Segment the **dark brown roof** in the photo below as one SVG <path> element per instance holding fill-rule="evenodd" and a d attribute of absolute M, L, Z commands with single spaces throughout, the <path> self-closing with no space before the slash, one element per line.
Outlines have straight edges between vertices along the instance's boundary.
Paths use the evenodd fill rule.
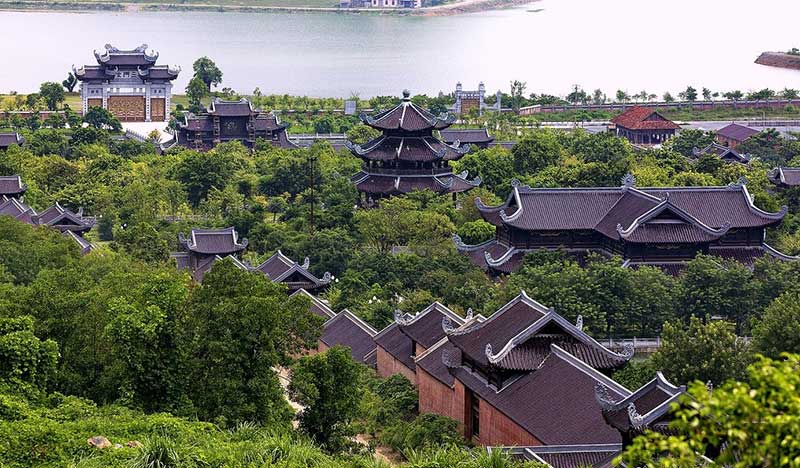
<path fill-rule="evenodd" d="M 658 372 L 655 378 L 624 398 L 614 398 L 609 392 L 607 387 L 600 383 L 595 387 L 595 397 L 608 424 L 624 434 L 630 432 L 638 432 L 664 422 L 671 410 L 671 404 L 677 401 L 680 396 L 684 394 L 686 390 L 684 386 L 678 387 L 667 381 L 661 372 Z"/>
<path fill-rule="evenodd" d="M 323 343 L 329 347 L 340 345 L 350 348 L 353 359 L 361 362 L 365 362 L 369 359 L 369 355 L 375 350 L 375 344 L 373 338 L 378 332 L 352 313 L 345 309 L 335 316 L 324 323 L 322 336 L 319 338 Z"/>
<path fill-rule="evenodd" d="M 457 175 L 447 172 L 434 175 L 409 175 L 373 174 L 360 171 L 351 178 L 357 189 L 362 192 L 380 194 L 403 194 L 415 191 L 428 190 L 438 193 L 458 193 L 466 191 L 479 185 L 481 180 L 467 181 L 461 174 Z"/>
<path fill-rule="evenodd" d="M 521 447 L 489 447 L 489 452 L 498 450 L 508 454 L 515 459 L 522 461 L 532 461 L 546 464 L 554 468 L 604 468 L 614 466 L 610 463 L 622 450 L 622 444 L 576 444 L 572 445 L 552 445 Z"/>
<path fill-rule="evenodd" d="M 33 218 L 36 214 L 31 208 L 15 198 L 7 198 L 4 196 L 0 196 L 0 215 L 5 215 L 13 217 L 19 220 L 34 225 Z"/>
<path fill-rule="evenodd" d="M 452 124 L 455 119 L 450 115 L 435 116 L 411 102 L 408 91 L 404 91 L 404 97 L 402 102 L 390 110 L 379 113 L 372 117 L 365 114 L 361 114 L 361 120 L 366 124 L 374 128 L 381 130 L 400 130 L 409 132 L 428 131 L 435 129 L 443 129 Z"/>
<path fill-rule="evenodd" d="M 486 348 L 488 344 L 496 350 L 500 350 L 513 338 L 519 333 L 546 315 L 549 310 L 529 297 L 523 292 L 517 296 L 484 321 L 467 328 L 456 333 L 448 333 L 448 339 L 472 360 L 485 366 L 489 364 L 486 354 Z"/>
<path fill-rule="evenodd" d="M 618 126 L 632 130 L 673 130 L 681 128 L 678 125 L 662 116 L 656 111 L 647 107 L 637 106 L 627 110 L 618 116 L 614 118 L 610 121 Z"/>
<path fill-rule="evenodd" d="M 83 220 L 82 209 L 77 214 L 63 207 L 57 201 L 55 204 L 34 217 L 36 223 L 42 225 L 46 225 L 57 228 L 63 232 L 67 230 L 79 232 L 84 232 L 89 230 L 94 226 L 94 221 Z"/>
<path fill-rule="evenodd" d="M 279 119 L 276 115 L 271 113 L 265 114 L 259 114 L 254 123 L 256 131 L 271 131 L 280 130 L 288 127 L 288 124 L 281 123 Z"/>
<path fill-rule="evenodd" d="M 484 128 L 478 129 L 452 129 L 448 128 L 440 131 L 441 138 L 446 143 L 451 144 L 458 142 L 461 144 L 486 144 L 491 143 L 495 139 L 489 135 L 488 130 Z"/>
<path fill-rule="evenodd" d="M 722 128 L 721 128 L 716 132 L 718 136 L 740 142 L 742 142 L 759 133 L 759 131 L 745 126 L 734 123 L 732 123 Z"/>
<path fill-rule="evenodd" d="M 469 147 L 465 145 L 460 147 L 453 147 L 446 144 L 429 135 L 423 136 L 388 136 L 384 135 L 373 140 L 364 145 L 354 145 L 349 142 L 344 143 L 352 153 L 367 160 L 383 161 L 398 160 L 413 162 L 428 162 L 442 160 L 457 160 L 469 151 Z"/>
<path fill-rule="evenodd" d="M 233 227 L 221 229 L 192 229 L 189 238 L 184 237 L 183 233 L 179 233 L 179 242 L 186 250 L 200 254 L 221 255 L 226 255 L 236 253 L 245 249 L 248 243 L 246 238 L 239 241 L 237 233 Z"/>
<path fill-rule="evenodd" d="M 444 332 L 442 328 L 442 322 L 445 317 L 450 320 L 454 326 L 459 326 L 464 323 L 464 319 L 442 304 L 437 301 L 433 303 L 415 315 L 410 317 L 404 317 L 400 314 L 395 314 L 395 322 L 399 325 L 399 329 L 408 337 L 427 349 L 439 341 L 444 337 Z"/>
<path fill-rule="evenodd" d="M 250 271 L 250 267 L 246 264 L 242 262 L 232 255 L 228 255 L 223 258 L 219 255 L 214 255 L 200 260 L 196 268 L 192 272 L 193 278 L 198 282 L 202 282 L 205 274 L 213 268 L 216 263 L 225 259 L 229 259 L 236 267 L 242 270 Z"/>
<path fill-rule="evenodd" d="M 445 364 L 443 358 L 443 353 L 454 353 L 458 350 L 448 339 L 444 338 L 416 358 L 415 362 L 417 370 L 422 369 L 445 385 L 452 388 L 454 383 L 454 378 Z"/>
<path fill-rule="evenodd" d="M 392 323 L 374 337 L 375 344 L 380 347 L 408 368 L 413 371 L 416 367 L 414 359 L 415 350 L 411 339 L 401 331 L 397 323 Z M 437 328 L 441 329 L 441 325 Z"/>
<path fill-rule="evenodd" d="M 135 49 L 129 50 L 121 50 L 106 43 L 105 50 L 101 53 L 94 51 L 98 64 L 111 67 L 116 66 L 150 66 L 155 63 L 158 57 L 158 52 L 151 55 L 147 53 L 147 44 L 143 44 Z"/>
<path fill-rule="evenodd" d="M 21 145 L 24 143 L 24 139 L 18 133 L 14 132 L 0 132 L 0 148 L 6 148 L 12 145 Z M 0 181 L 1 181 L 3 177 L 0 177 Z M 14 175 L 10 177 L 15 177 Z"/>
<path fill-rule="evenodd" d="M 468 388 L 546 445 L 571 444 L 612 444 L 621 442 L 620 433 L 606 423 L 594 397 L 595 386 L 599 383 L 607 386 L 619 400 L 631 394 L 628 390 L 553 344 L 551 354 L 536 371 L 523 374 L 520 378 L 508 384 L 499 392 L 464 367 L 450 368 L 451 373 Z"/>
<path fill-rule="evenodd" d="M 796 186 L 800 185 L 800 167 L 779 167 L 774 169 L 770 175 L 773 182 L 782 184 L 788 186 Z"/>
<path fill-rule="evenodd" d="M 181 124 L 181 128 L 192 131 L 213 132 L 213 121 L 212 117 L 206 114 L 196 115 L 192 115 L 186 114 L 184 123 Z"/>
<path fill-rule="evenodd" d="M 68 230 L 61 234 L 71 239 L 76 242 L 78 246 L 81 250 L 81 254 L 85 255 L 95 248 L 91 243 L 86 240 L 81 236 L 72 231 Z"/>
<path fill-rule="evenodd" d="M 0 196 L 5 195 L 13 196 L 14 195 L 18 195 L 25 192 L 27 185 L 23 183 L 19 175 L 13 175 L 11 176 L 0 176 Z"/>
<path fill-rule="evenodd" d="M 247 99 L 242 99 L 238 101 L 224 101 L 216 97 L 212 102 L 208 110 L 208 114 L 225 117 L 242 116 L 249 116 L 256 113 Z"/>
<path fill-rule="evenodd" d="M 309 260 L 307 257 L 302 265 L 291 259 L 278 250 L 278 251 L 254 269 L 265 274 L 272 282 L 290 282 L 293 276 L 299 276 L 309 283 L 309 287 L 319 287 L 329 283 L 331 275 L 327 272 L 321 280 L 308 270 L 309 264 Z"/>
<path fill-rule="evenodd" d="M 637 188 L 630 186 L 618 188 L 599 188 L 537 189 L 516 185 L 505 204 L 495 207 L 487 207 L 476 198 L 476 204 L 484 219 L 497 226 L 504 224 L 525 230 L 541 231 L 566 230 L 596 230 L 615 240 L 620 238 L 618 232 L 612 232 L 611 228 L 620 225 L 626 230 L 642 215 L 661 204 L 668 198 L 672 206 L 685 212 L 710 228 L 717 229 L 727 226 L 731 228 L 764 227 L 779 223 L 786 213 L 785 206 L 779 213 L 767 213 L 755 207 L 752 203 L 744 182 L 722 187 Z M 621 208 L 613 209 L 617 203 L 625 203 Z"/>
<path fill-rule="evenodd" d="M 734 162 L 739 162 L 744 164 L 748 163 L 750 159 L 748 156 L 741 154 L 736 150 L 720 144 L 713 142 L 701 150 L 697 151 L 694 155 L 696 156 L 708 154 L 715 155 L 721 159 Z"/>
<path fill-rule="evenodd" d="M 313 313 L 327 319 L 331 318 L 336 315 L 330 307 L 323 301 L 302 288 L 301 288 L 291 294 L 290 297 L 297 295 L 302 295 L 308 297 L 311 303 L 309 310 Z"/>

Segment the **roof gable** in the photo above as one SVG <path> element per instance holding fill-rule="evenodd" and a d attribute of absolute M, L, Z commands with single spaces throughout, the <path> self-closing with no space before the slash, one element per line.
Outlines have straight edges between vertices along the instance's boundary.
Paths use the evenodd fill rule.
<path fill-rule="evenodd" d="M 627 110 L 621 114 L 613 118 L 611 122 L 618 126 L 633 130 L 675 130 L 680 128 L 677 124 L 665 118 L 653 109 L 641 106 L 636 106 Z"/>
<path fill-rule="evenodd" d="M 326 303 L 303 288 L 301 288 L 291 294 L 290 297 L 301 295 L 302 296 L 308 297 L 311 302 L 310 311 L 327 319 L 334 317 L 336 314 Z"/>
<path fill-rule="evenodd" d="M 717 135 L 735 141 L 742 142 L 759 133 L 759 131 L 736 123 L 731 123 L 717 130 Z"/>

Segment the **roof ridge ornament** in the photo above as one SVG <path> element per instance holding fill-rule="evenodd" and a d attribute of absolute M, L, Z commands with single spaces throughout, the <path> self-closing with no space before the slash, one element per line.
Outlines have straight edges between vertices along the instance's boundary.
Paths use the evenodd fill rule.
<path fill-rule="evenodd" d="M 467 309 L 465 317 L 465 320 L 472 320 L 474 313 L 472 308 L 471 307 Z"/>
<path fill-rule="evenodd" d="M 393 314 L 395 323 L 396 323 L 401 326 L 408 326 L 411 322 L 410 320 L 406 319 L 404 315 L 405 315 L 403 311 L 398 308 L 395 308 Z"/>
<path fill-rule="evenodd" d="M 304 259 L 304 261 L 301 266 L 304 269 L 308 269 L 310 265 L 310 260 L 308 256 L 307 255 Z"/>
<path fill-rule="evenodd" d="M 745 176 L 742 176 L 738 178 L 736 182 L 731 182 L 725 187 L 729 190 L 741 190 L 747 184 L 747 180 Z"/>
<path fill-rule="evenodd" d="M 512 188 L 516 188 L 520 186 L 521 185 L 521 181 L 517 178 L 513 178 L 510 183 Z"/>
<path fill-rule="evenodd" d="M 617 402 L 613 400 L 610 394 L 608 387 L 599 382 L 594 385 L 595 398 L 602 410 L 611 411 L 616 409 Z"/>
<path fill-rule="evenodd" d="M 621 178 L 622 184 L 623 189 L 627 189 L 635 186 L 636 182 L 635 176 L 631 173 L 627 173 Z"/>
<path fill-rule="evenodd" d="M 410 100 L 410 91 L 409 89 L 405 89 L 402 91 L 403 101 L 405 102 L 409 102 Z"/>
<path fill-rule="evenodd" d="M 634 403 L 632 401 L 627 408 L 628 416 L 631 426 L 638 430 L 642 429 L 644 426 L 644 417 L 638 413 Z"/>
<path fill-rule="evenodd" d="M 583 330 L 584 320 L 583 322 L 583 317 L 580 313 L 577 317 L 575 325 L 576 328 L 581 331 Z"/>

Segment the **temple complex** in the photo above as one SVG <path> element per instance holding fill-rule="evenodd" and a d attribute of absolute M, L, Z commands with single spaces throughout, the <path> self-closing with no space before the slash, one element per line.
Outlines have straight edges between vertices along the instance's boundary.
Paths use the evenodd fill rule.
<path fill-rule="evenodd" d="M 496 94 L 496 101 L 494 106 L 490 106 L 485 103 L 486 88 L 483 82 L 480 82 L 477 90 L 464 90 L 462 84 L 458 81 L 454 94 L 455 98 L 455 102 L 451 109 L 456 115 L 467 114 L 471 111 L 476 111 L 479 116 L 483 114 L 485 110 L 491 110 L 500 112 L 501 108 L 501 101 L 502 93 L 498 90 Z"/>
<path fill-rule="evenodd" d="M 106 43 L 104 53 L 93 52 L 98 65 L 87 65 L 75 70 L 73 65 L 74 76 L 80 81 L 80 91 L 82 103 L 82 110 L 84 114 L 92 107 L 100 107 L 108 110 L 122 122 L 158 121 L 168 121 L 170 112 L 172 81 L 178 77 L 180 69 L 156 64 L 158 53 L 147 52 L 147 43 L 132 50 L 121 50 Z"/>
<path fill-rule="evenodd" d="M 747 265 L 766 254 L 785 261 L 795 259 L 777 251 L 765 242 L 767 228 L 779 225 L 786 214 L 786 206 L 776 213 L 766 212 L 754 206 L 743 179 L 727 186 L 703 187 L 637 188 L 633 177 L 629 175 L 624 178 L 622 187 L 606 188 L 531 188 L 512 181 L 512 192 L 504 203 L 498 206 L 486 206 L 477 198 L 476 204 L 482 218 L 496 227 L 495 239 L 476 245 L 465 245 L 458 236 L 453 236 L 456 247 L 476 264 L 495 273 L 509 273 L 519 267 L 526 252 L 542 249 L 561 250 L 580 256 L 593 252 L 609 257 L 615 255 L 622 256 L 624 266 L 654 265 L 671 274 L 678 274 L 686 263 L 701 253 L 737 260 Z"/>
<path fill-rule="evenodd" d="M 207 150 L 222 142 L 237 140 L 249 147 L 253 146 L 257 139 L 263 139 L 278 147 L 287 148 L 296 147 L 288 139 L 286 129 L 289 124 L 283 124 L 275 114 L 254 109 L 248 100 L 227 101 L 215 97 L 205 112 L 198 114 L 185 113 L 183 122 L 179 123 L 176 133 L 177 144 L 190 148 L 202 150 Z"/>
<path fill-rule="evenodd" d="M 362 114 L 361 119 L 365 124 L 382 132 L 381 136 L 363 145 L 348 143 L 348 149 L 363 161 L 362 169 L 352 179 L 363 198 L 362 203 L 368 204 L 373 199 L 422 190 L 429 190 L 440 194 L 464 192 L 478 185 L 481 180 L 468 181 L 466 173 L 454 175 L 448 161 L 457 160 L 469 151 L 468 145 L 456 146 L 447 145 L 433 135 L 433 130 L 442 130 L 450 126 L 455 120 L 451 115 L 436 116 L 412 103 L 409 91 L 404 91 L 402 102 L 395 107 L 371 117 Z"/>
<path fill-rule="evenodd" d="M 611 120 L 610 131 L 614 132 L 617 136 L 625 138 L 633 144 L 642 145 L 658 145 L 662 144 L 675 135 L 675 132 L 681 128 L 678 125 L 662 116 L 656 111 L 650 108 L 640 106 L 636 106 L 627 110 Z"/>
<path fill-rule="evenodd" d="M 70 231 L 81 236 L 92 228 L 95 224 L 94 220 L 88 220 L 83 217 L 83 210 L 79 209 L 77 213 L 63 207 L 57 202 L 54 205 L 43 211 L 34 217 L 37 224 L 50 226 L 55 228 L 62 232 Z"/>
<path fill-rule="evenodd" d="M 201 281 L 204 274 L 209 271 L 215 262 L 230 256 L 240 263 L 235 256 L 244 250 L 248 243 L 247 239 L 239 240 L 238 235 L 233 227 L 222 229 L 192 229 L 188 237 L 179 232 L 178 239 L 181 251 L 171 253 L 171 257 L 175 259 L 178 269 L 188 269 L 196 281 Z M 241 266 L 246 269 L 246 264 Z"/>
<path fill-rule="evenodd" d="M 308 270 L 311 261 L 306 257 L 302 265 L 291 259 L 278 250 L 278 251 L 262 263 L 252 269 L 262 273 L 273 282 L 282 283 L 286 285 L 289 290 L 293 292 L 302 289 L 309 291 L 323 287 L 330 283 L 331 279 L 331 275 L 328 271 L 320 279 Z"/>
<path fill-rule="evenodd" d="M 632 393 L 607 375 L 626 364 L 633 354 L 633 347 L 628 347 L 621 353 L 606 348 L 582 331 L 582 318 L 574 324 L 522 293 L 486 319 L 478 315 L 460 324 L 445 317 L 442 323 L 445 337 L 416 358 L 417 385 L 419 390 L 419 409 L 421 413 L 431 412 L 452 418 L 459 422 L 467 439 L 477 444 L 491 446 L 522 446 L 588 444 L 619 444 L 622 440 L 618 431 L 607 425 L 595 399 L 595 386 L 602 384 L 616 401 L 627 397 Z"/>

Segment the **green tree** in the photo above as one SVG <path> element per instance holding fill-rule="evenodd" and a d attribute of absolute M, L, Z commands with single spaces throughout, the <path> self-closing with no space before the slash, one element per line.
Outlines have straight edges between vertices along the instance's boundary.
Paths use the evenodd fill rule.
<path fill-rule="evenodd" d="M 622 103 L 629 102 L 630 98 L 629 94 L 625 91 L 621 89 L 616 90 L 615 98 L 616 96 L 616 101 Z"/>
<path fill-rule="evenodd" d="M 522 105 L 523 100 L 524 92 L 527 86 L 526 82 L 515 80 L 510 82 L 510 91 L 512 102 L 512 107 L 515 112 L 519 110 Z"/>
<path fill-rule="evenodd" d="M 696 101 L 698 96 L 697 90 L 693 86 L 688 86 L 685 90 L 679 93 L 680 99 L 686 101 Z"/>
<path fill-rule="evenodd" d="M 109 111 L 101 107 L 91 107 L 84 116 L 83 121 L 87 123 L 95 129 L 101 129 L 108 128 L 116 132 L 121 131 L 122 127 L 120 121 Z"/>
<path fill-rule="evenodd" d="M 55 129 L 42 129 L 33 132 L 26 142 L 26 147 L 34 154 L 39 156 L 48 155 L 54 155 L 63 156 L 67 154 L 69 147 L 69 139 L 61 132 Z"/>
<path fill-rule="evenodd" d="M 218 85 L 222 82 L 223 73 L 212 60 L 205 56 L 197 59 L 193 64 L 194 78 L 199 78 L 204 84 L 207 92 L 211 92 L 211 87 Z M 188 89 L 187 87 L 187 94 L 189 94 Z"/>
<path fill-rule="evenodd" d="M 754 324 L 752 332 L 754 351 L 777 360 L 782 352 L 796 353 L 800 352 L 800 293 L 794 290 L 789 290 L 773 300 L 771 304 L 766 308 L 762 317 Z"/>
<path fill-rule="evenodd" d="M 560 161 L 564 152 L 564 150 L 554 132 L 547 130 L 543 130 L 535 132 L 519 141 L 513 147 L 511 151 L 516 172 L 522 175 L 526 175 L 533 174 L 543 169 Z"/>
<path fill-rule="evenodd" d="M 182 333 L 177 346 L 187 350 L 190 387 L 187 391 L 199 418 L 205 420 L 215 419 L 223 423 L 250 421 L 276 426 L 287 425 L 291 417 L 291 412 L 273 367 L 288 364 L 292 356 L 315 346 L 321 330 L 322 318 L 310 312 L 308 299 L 297 296 L 287 300 L 285 286 L 271 282 L 264 276 L 241 270 L 229 260 L 218 261 L 204 277 L 202 285 L 194 288 L 188 302 L 188 313 L 178 326 Z"/>
<path fill-rule="evenodd" d="M 691 467 L 704 465 L 742 467 L 759 466 L 767 467 L 794 466 L 800 455 L 800 445 L 794 442 L 800 437 L 800 426 L 793 415 L 800 414 L 800 398 L 796 390 L 800 384 L 800 373 L 796 372 L 800 364 L 800 355 L 785 355 L 782 360 L 776 361 L 763 357 L 747 368 L 745 382 L 731 381 L 710 391 L 702 382 L 695 382 L 689 389 L 690 398 L 684 398 L 672 419 L 669 435 L 655 431 L 648 431 L 633 442 L 618 459 L 628 466 L 654 467 Z M 710 458 L 700 459 L 701 454 Z"/>
<path fill-rule="evenodd" d="M 55 341 L 39 339 L 34 332 L 34 319 L 28 315 L 14 318 L 0 318 L 0 383 L 21 392 L 30 389 L 45 390 L 48 385 L 54 378 L 58 359 L 58 347 Z M 0 416 L 4 410 L 0 408 Z"/>
<path fill-rule="evenodd" d="M 169 246 L 166 240 L 162 238 L 153 226 L 147 223 L 138 223 L 124 229 L 120 229 L 115 236 L 115 243 L 129 254 L 134 257 L 146 262 L 157 263 L 166 261 L 169 257 Z"/>
<path fill-rule="evenodd" d="M 292 398 L 304 407 L 299 417 L 300 427 L 316 441 L 329 450 L 335 451 L 345 445 L 347 437 L 353 434 L 349 424 L 357 414 L 360 398 L 359 380 L 361 371 L 359 365 L 352 359 L 349 349 L 341 346 L 335 346 L 322 353 L 301 358 L 292 368 L 289 392 Z"/>
<path fill-rule="evenodd" d="M 667 144 L 669 148 L 680 153 L 686 157 L 694 157 L 694 150 L 701 150 L 715 141 L 715 134 L 711 131 L 705 131 L 697 129 L 684 129 L 679 132 L 677 136 L 669 140 Z"/>
<path fill-rule="evenodd" d="M 217 152 L 206 152 L 186 151 L 183 159 L 176 168 L 176 177 L 183 185 L 187 193 L 189 202 L 194 206 L 198 206 L 201 201 L 205 199 L 212 188 L 224 189 L 233 173 L 235 166 L 234 158 L 230 155 Z"/>
<path fill-rule="evenodd" d="M 200 77 L 196 76 L 190 80 L 185 90 L 190 106 L 190 110 L 196 112 L 200 109 L 202 101 L 209 93 L 205 83 Z"/>
<path fill-rule="evenodd" d="M 705 323 L 699 318 L 691 317 L 688 324 L 677 321 L 664 324 L 661 347 L 652 357 L 654 368 L 662 370 L 671 381 L 686 383 L 696 380 L 706 382 L 710 381 L 717 385 L 731 379 L 739 379 L 744 377 L 744 369 L 752 358 L 748 344 L 737 337 L 732 323 L 721 321 L 712 321 Z"/>
<path fill-rule="evenodd" d="M 744 96 L 744 94 L 739 90 L 733 90 L 735 91 L 730 91 L 723 94 L 723 97 L 728 100 L 737 101 L 741 100 Z"/>
<path fill-rule="evenodd" d="M 61 84 L 53 82 L 45 82 L 40 85 L 39 95 L 45 100 L 48 110 L 56 110 L 59 104 L 63 102 L 65 98 L 64 88 Z"/>

